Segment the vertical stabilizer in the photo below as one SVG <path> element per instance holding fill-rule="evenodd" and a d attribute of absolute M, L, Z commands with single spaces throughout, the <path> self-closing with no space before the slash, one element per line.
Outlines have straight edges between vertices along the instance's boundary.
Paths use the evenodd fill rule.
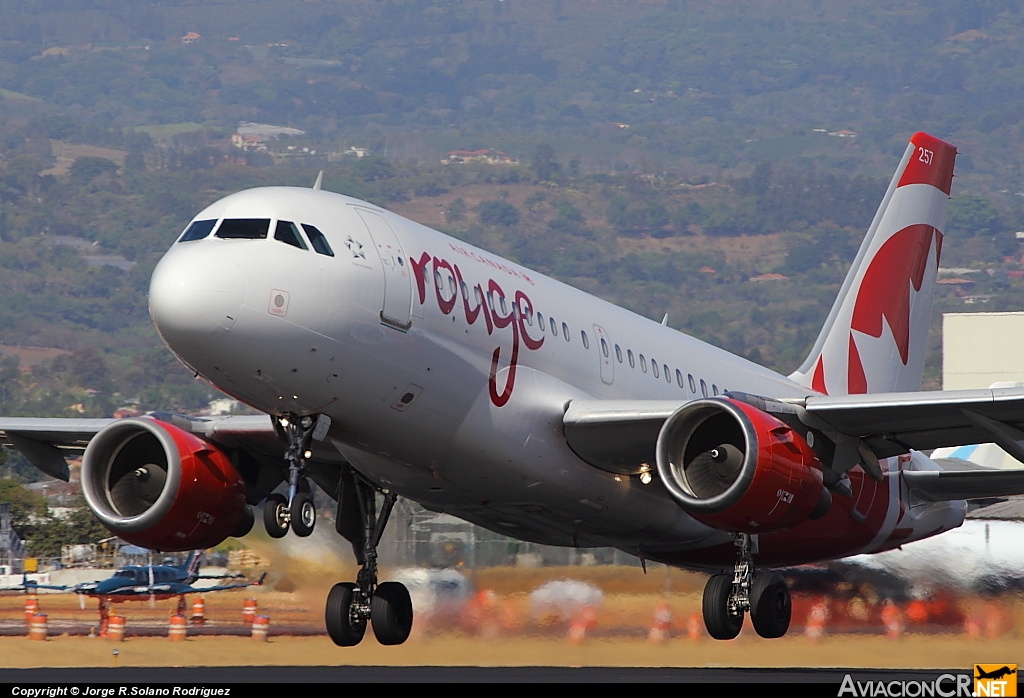
<path fill-rule="evenodd" d="M 833 395 L 920 390 L 928 329 L 956 151 L 954 147 L 920 131 L 912 137 L 816 343 L 804 363 L 790 378 L 819 392 Z"/>

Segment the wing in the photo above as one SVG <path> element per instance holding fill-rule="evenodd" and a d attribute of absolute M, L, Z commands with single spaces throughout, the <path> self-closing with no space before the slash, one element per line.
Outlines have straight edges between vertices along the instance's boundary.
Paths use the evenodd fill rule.
<path fill-rule="evenodd" d="M 193 593 L 203 593 L 207 592 L 243 588 L 254 586 L 258 586 L 262 585 L 266 577 L 266 573 L 263 573 L 258 580 L 252 582 L 229 584 L 198 588 L 194 587 L 190 588 Z"/>
<path fill-rule="evenodd" d="M 813 431 L 835 444 L 834 456 L 827 465 L 841 474 L 858 463 L 880 476 L 876 459 L 922 450 L 992 441 L 1024 464 L 1024 389 L 1010 388 L 940 392 L 886 393 L 839 396 L 816 395 L 780 400 L 730 392 L 726 397 L 748 403 L 805 432 Z M 573 400 L 562 417 L 566 443 L 582 460 L 609 472 L 634 474 L 654 464 L 657 439 L 664 421 L 686 403 L 670 401 L 600 400 Z M 1024 471 L 995 470 L 961 463 L 958 467 L 939 459 L 940 471 L 904 471 L 905 482 L 923 499 L 940 500 L 987 498 L 1024 494 Z"/>
<path fill-rule="evenodd" d="M 34 465 L 48 475 L 66 481 L 70 478 L 65 456 L 81 454 L 95 434 L 117 420 L 107 419 L 9 418 L 0 418 L 0 444 L 12 447 L 20 452 Z M 151 417 L 164 421 L 226 447 L 244 447 L 279 458 L 284 449 L 268 415 L 192 418 L 166 413 L 150 413 Z"/>

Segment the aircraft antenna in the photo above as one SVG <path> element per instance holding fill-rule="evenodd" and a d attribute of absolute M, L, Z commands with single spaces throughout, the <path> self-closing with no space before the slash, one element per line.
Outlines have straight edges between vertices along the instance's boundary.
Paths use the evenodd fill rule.
<path fill-rule="evenodd" d="M 313 190 L 321 190 L 324 172 L 323 170 L 320 170 L 318 175 L 313 185 Z"/>
<path fill-rule="evenodd" d="M 668 313 L 665 313 L 661 323 L 662 326 L 667 326 L 668 322 Z"/>

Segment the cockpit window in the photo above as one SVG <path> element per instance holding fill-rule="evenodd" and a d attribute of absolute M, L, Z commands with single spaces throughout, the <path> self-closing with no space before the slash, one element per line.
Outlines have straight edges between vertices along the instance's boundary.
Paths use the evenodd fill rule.
<path fill-rule="evenodd" d="M 279 220 L 276 227 L 274 239 L 304 250 L 308 249 L 297 227 L 293 222 L 287 221 Z"/>
<path fill-rule="evenodd" d="M 215 220 L 205 220 L 195 221 L 191 223 L 179 239 L 180 242 L 199 240 L 207 237 L 215 226 L 217 221 Z"/>
<path fill-rule="evenodd" d="M 215 237 L 227 239 L 267 239 L 270 223 L 270 219 L 225 219 L 221 224 L 215 236 Z"/>
<path fill-rule="evenodd" d="M 329 245 L 325 235 L 315 227 L 309 224 L 302 224 L 302 227 L 305 231 L 313 248 L 317 253 L 328 256 L 333 257 L 334 253 Z"/>

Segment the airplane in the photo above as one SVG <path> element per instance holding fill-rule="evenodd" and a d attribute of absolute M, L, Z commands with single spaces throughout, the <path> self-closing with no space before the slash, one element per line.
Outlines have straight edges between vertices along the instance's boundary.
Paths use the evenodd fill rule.
<path fill-rule="evenodd" d="M 105 635 L 108 624 L 110 605 L 116 603 L 143 600 L 154 601 L 178 597 L 177 615 L 185 615 L 185 594 L 197 594 L 262 585 L 266 576 L 265 572 L 257 581 L 200 587 L 193 586 L 199 579 L 217 579 L 238 578 L 244 575 L 200 575 L 198 571 L 203 552 L 197 550 L 191 552 L 186 562 L 180 565 L 153 565 L 151 553 L 149 565 L 127 565 L 116 570 L 112 576 L 102 580 L 82 582 L 72 586 L 62 585 L 40 584 L 26 578 L 19 590 L 31 594 L 44 590 L 51 592 L 64 592 L 78 594 L 84 610 L 84 597 L 97 598 L 99 602 L 100 634 Z"/>
<path fill-rule="evenodd" d="M 961 526 L 970 500 L 1024 493 L 1024 475 L 980 469 L 944 470 L 920 451 L 992 440 L 1024 462 L 1024 389 L 920 392 L 926 341 L 956 148 L 921 131 L 913 135 L 816 342 L 802 366 L 787 377 L 369 203 L 321 190 L 322 172 L 312 188 L 266 187 L 232 193 L 200 212 L 154 268 L 149 295 L 150 315 L 164 343 L 196 376 L 266 415 L 192 418 L 162 413 L 117 420 L 0 418 L 3 440 L 48 474 L 67 477 L 66 453 L 84 451 L 81 478 L 87 505 L 109 530 L 135 544 L 166 551 L 208 547 L 252 529 L 252 506 L 263 502 L 263 524 L 271 536 L 309 536 L 316 522 L 310 479 L 336 500 L 335 530 L 352 544 L 360 568 L 355 581 L 335 584 L 325 600 L 325 626 L 336 645 L 359 644 L 369 623 L 381 644 L 402 644 L 410 633 L 413 611 L 408 591 L 401 583 L 377 580 L 377 545 L 398 495 L 509 536 L 550 545 L 621 548 L 646 560 L 714 572 L 704 589 L 703 616 L 711 637 L 735 638 L 748 614 L 760 637 L 781 637 L 788 630 L 792 607 L 786 581 L 772 569 L 890 549 Z"/>
<path fill-rule="evenodd" d="M 1007 665 L 1004 666 L 991 672 L 987 672 L 978 667 L 976 667 L 977 678 L 990 679 L 1000 679 L 1006 676 L 1014 674 L 1017 672 L 1016 668 L 1012 669 Z"/>
<path fill-rule="evenodd" d="M 182 565 L 129 565 L 119 568 L 112 576 L 102 580 L 82 582 L 71 587 L 47 587 L 52 589 L 62 588 L 81 595 L 119 601 L 138 599 L 181 597 L 188 593 L 201 593 L 245 587 L 262 584 L 263 576 L 256 582 L 238 583 L 195 588 L 194 583 L 201 579 L 216 579 L 239 578 L 243 575 L 199 575 L 198 570 L 202 556 L 201 551 L 193 551 Z"/>

